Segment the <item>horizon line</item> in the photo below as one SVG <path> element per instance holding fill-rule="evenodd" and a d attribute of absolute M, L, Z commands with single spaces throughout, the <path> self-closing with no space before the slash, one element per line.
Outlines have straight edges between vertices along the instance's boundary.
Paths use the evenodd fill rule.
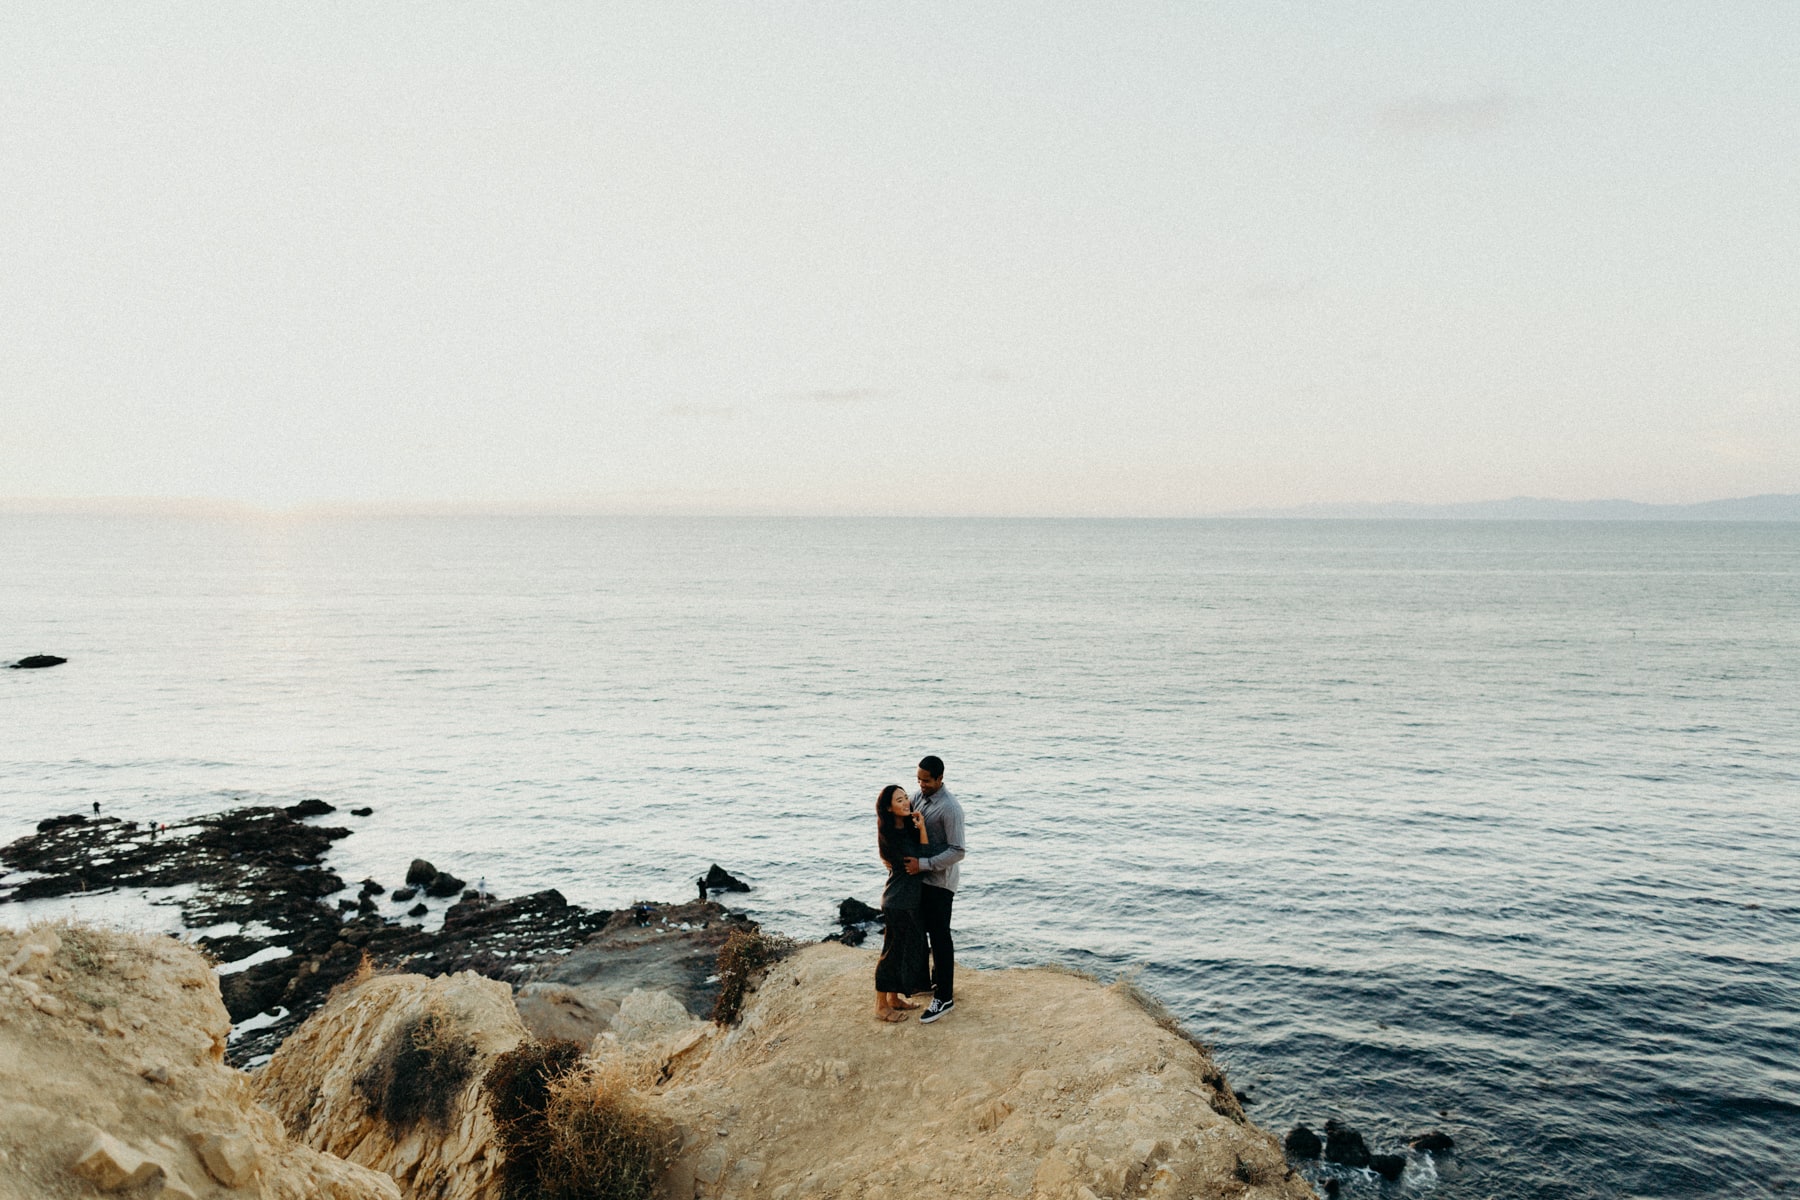
<path fill-rule="evenodd" d="M 76 497 L 0 497 L 0 516 L 128 516 L 257 520 L 296 520 L 372 517 L 652 517 L 1049 520 L 1354 519 L 1357 513 L 1432 520 L 1431 512 L 1512 505 L 1639 510 L 1684 510 L 1754 502 L 1791 501 L 1800 506 L 1800 493 L 1769 492 L 1681 502 L 1658 502 L 1609 497 L 1576 500 L 1522 495 L 1467 501 L 1380 500 L 1314 501 L 1291 505 L 1255 505 L 1187 512 L 929 511 L 866 510 L 851 507 L 709 502 L 698 497 L 666 493 L 599 499 L 392 501 L 318 501 L 284 506 L 210 497 L 104 496 Z"/>

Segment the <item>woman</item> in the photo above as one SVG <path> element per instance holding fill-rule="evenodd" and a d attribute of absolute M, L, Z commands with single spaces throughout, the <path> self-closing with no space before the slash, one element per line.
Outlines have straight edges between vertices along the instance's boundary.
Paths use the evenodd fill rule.
<path fill-rule="evenodd" d="M 926 859 L 945 848 L 928 841 L 923 813 L 915 812 L 903 787 L 890 784 L 880 792 L 877 803 L 879 853 L 889 872 L 881 903 L 884 922 L 884 940 L 875 975 L 877 1019 L 888 1022 L 906 1021 L 906 1011 L 918 1008 L 905 997 L 931 989 L 923 926 L 919 918 L 922 877 L 908 874 L 901 862 L 906 857 Z"/>

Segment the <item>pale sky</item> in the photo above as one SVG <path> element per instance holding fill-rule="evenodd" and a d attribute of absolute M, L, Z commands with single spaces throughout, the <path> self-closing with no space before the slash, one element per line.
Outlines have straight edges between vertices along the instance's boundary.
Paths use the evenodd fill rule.
<path fill-rule="evenodd" d="M 282 507 L 339 503 L 487 503 L 623 510 L 1182 515 L 1258 505 L 1393 499 L 1440 502 L 1521 495 L 1679 502 L 1800 487 L 1800 3 L 1702 3 L 670 4 L 38 4 L 0 5 L 0 498 L 185 497 Z"/>

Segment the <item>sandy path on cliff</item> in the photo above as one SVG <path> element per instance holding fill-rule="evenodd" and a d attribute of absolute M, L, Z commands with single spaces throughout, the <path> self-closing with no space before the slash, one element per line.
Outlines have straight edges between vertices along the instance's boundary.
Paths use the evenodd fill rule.
<path fill-rule="evenodd" d="M 678 1058 L 655 1103 L 681 1127 L 682 1149 L 661 1190 L 669 1197 L 877 1200 L 922 1195 L 940 1197 L 1309 1197 L 1309 1185 L 1288 1170 L 1275 1139 L 1246 1122 L 1215 1064 L 1124 988 L 1049 969 L 959 972 L 956 1010 L 937 1023 L 881 1024 L 873 1018 L 873 952 L 827 944 L 808 947 L 769 971 L 736 1028 L 710 1036 Z"/>

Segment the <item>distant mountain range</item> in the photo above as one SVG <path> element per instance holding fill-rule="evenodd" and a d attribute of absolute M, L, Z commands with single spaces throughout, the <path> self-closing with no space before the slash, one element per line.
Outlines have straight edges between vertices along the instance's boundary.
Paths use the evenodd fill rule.
<path fill-rule="evenodd" d="M 1649 504 L 1625 500 L 1567 501 L 1529 497 L 1448 504 L 1422 504 L 1403 502 L 1348 504 L 1317 504 L 1277 509 L 1245 509 L 1218 515 L 1230 517 L 1339 519 L 1668 521 L 1800 521 L 1800 494 L 1770 494 L 1689 504 Z"/>

